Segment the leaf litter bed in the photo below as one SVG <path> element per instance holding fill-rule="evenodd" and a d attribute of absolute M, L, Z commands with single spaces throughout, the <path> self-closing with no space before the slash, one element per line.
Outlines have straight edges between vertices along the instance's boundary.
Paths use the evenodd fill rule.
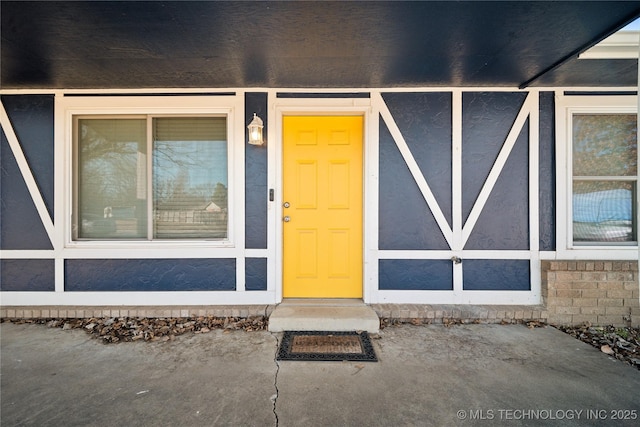
<path fill-rule="evenodd" d="M 1 318 L 0 322 L 10 322 L 18 324 L 42 324 L 51 328 L 72 329 L 81 329 L 105 343 L 111 343 L 141 341 L 172 341 L 177 336 L 187 333 L 202 334 L 215 329 L 254 331 L 267 330 L 268 318 L 264 316 L 255 316 L 246 318 L 234 317 L 200 317 L 187 318 L 94 318 L 72 319 L 11 319 Z M 640 370 L 640 328 L 607 326 L 597 327 L 585 324 L 581 326 L 556 326 L 557 329 L 599 349 L 603 352 Z M 417 319 L 403 320 L 383 318 L 380 325 L 382 329 L 403 324 L 426 325 L 433 323 L 428 319 Z M 472 324 L 487 323 L 480 320 L 474 320 L 443 319 L 442 324 L 448 327 L 460 324 Z M 534 321 L 510 321 L 501 324 L 523 323 L 530 328 L 547 327 L 545 323 Z"/>
<path fill-rule="evenodd" d="M 607 326 L 603 327 L 594 327 L 589 324 L 585 324 L 581 326 L 557 326 L 558 329 L 594 347 L 599 349 L 604 353 L 624 362 L 640 370 L 640 328 Z"/>
<path fill-rule="evenodd" d="M 71 319 L 4 319 L 0 320 L 20 324 L 42 324 L 52 328 L 60 328 L 64 330 L 81 329 L 107 344 L 111 343 L 141 341 L 172 341 L 177 336 L 187 333 L 201 334 L 216 329 L 221 329 L 227 331 L 238 330 L 251 331 L 266 330 L 268 322 L 267 318 L 263 316 L 254 316 L 249 318 L 227 317 L 155 318 L 93 318 Z"/>

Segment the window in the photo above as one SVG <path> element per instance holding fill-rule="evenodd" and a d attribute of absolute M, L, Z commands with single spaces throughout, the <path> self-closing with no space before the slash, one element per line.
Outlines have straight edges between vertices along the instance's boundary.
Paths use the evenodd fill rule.
<path fill-rule="evenodd" d="M 637 115 L 633 113 L 614 113 L 580 112 L 576 111 L 571 114 L 571 147 L 572 229 L 573 245 L 632 244 L 637 243 L 637 219 L 638 163 L 637 140 Z"/>
<path fill-rule="evenodd" d="M 194 239 L 223 240 L 228 238 L 228 152 L 226 116 L 75 116 L 74 121 L 74 205 L 73 240 L 189 240 Z"/>

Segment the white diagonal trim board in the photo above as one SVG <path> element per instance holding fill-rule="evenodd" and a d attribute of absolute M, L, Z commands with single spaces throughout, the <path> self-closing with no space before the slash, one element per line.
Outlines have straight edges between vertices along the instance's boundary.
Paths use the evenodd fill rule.
<path fill-rule="evenodd" d="M 380 93 L 372 93 L 379 105 L 380 114 L 385 122 L 393 138 L 411 173 L 441 230 L 449 246 L 452 247 L 453 242 L 453 233 L 428 184 L 400 131 Z"/>
<path fill-rule="evenodd" d="M 482 211 L 513 148 L 523 126 L 530 113 L 535 105 L 536 93 L 529 93 L 523 104 L 505 141 L 476 200 L 467 220 L 463 228 L 463 246 L 465 245 Z"/>
<path fill-rule="evenodd" d="M 3 105 L 0 101 L 0 124 L 3 129 L 22 176 L 28 188 L 29 192 L 49 238 L 50 242 L 54 243 L 54 224 L 48 212 L 42 196 L 20 145 L 19 141 Z"/>

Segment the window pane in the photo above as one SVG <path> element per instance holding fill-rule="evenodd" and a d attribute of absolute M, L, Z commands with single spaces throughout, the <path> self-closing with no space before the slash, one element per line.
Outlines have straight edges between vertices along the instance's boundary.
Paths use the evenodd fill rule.
<path fill-rule="evenodd" d="M 154 238 L 169 239 L 212 238 L 226 238 L 228 218 L 227 199 L 227 162 L 226 117 L 199 117 L 195 118 L 154 118 L 153 173 L 154 203 Z"/>
<path fill-rule="evenodd" d="M 146 121 L 138 119 L 78 119 L 77 211 L 78 213 L 77 238 L 113 239 L 146 237 L 146 181 Z"/>
<path fill-rule="evenodd" d="M 637 174 L 637 119 L 635 114 L 578 114 L 573 116 L 573 176 L 632 176 Z"/>
<path fill-rule="evenodd" d="M 634 206 L 635 183 L 616 181 L 573 181 L 573 237 L 575 242 L 631 242 L 636 241 L 635 211 Z"/>

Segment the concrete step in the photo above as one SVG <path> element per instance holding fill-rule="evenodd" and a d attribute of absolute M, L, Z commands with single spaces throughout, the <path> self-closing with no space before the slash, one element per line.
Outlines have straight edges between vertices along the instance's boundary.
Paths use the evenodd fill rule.
<path fill-rule="evenodd" d="M 286 299 L 274 309 L 269 318 L 269 331 L 273 332 L 292 331 L 366 331 L 372 333 L 379 333 L 379 319 L 375 311 L 361 300 L 345 299 Z"/>

